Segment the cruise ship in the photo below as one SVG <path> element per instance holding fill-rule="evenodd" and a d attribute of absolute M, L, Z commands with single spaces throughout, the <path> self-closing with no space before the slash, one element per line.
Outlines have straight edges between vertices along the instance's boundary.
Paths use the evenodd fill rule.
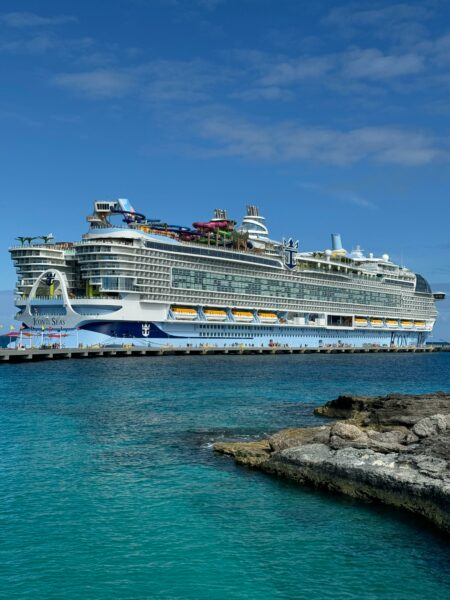
<path fill-rule="evenodd" d="M 288 345 L 292 347 L 344 346 L 361 347 L 368 345 L 390 346 L 423 345 L 432 331 L 437 315 L 435 303 L 443 294 L 434 294 L 424 277 L 392 262 L 387 254 L 377 257 L 370 253 L 366 256 L 359 246 L 349 253 L 343 248 L 340 235 L 332 234 L 330 247 L 320 251 L 304 251 L 295 238 L 272 240 L 263 215 L 251 204 L 240 224 L 229 218 L 225 210 L 215 209 L 213 218 L 188 227 L 168 224 L 136 212 L 128 200 L 95 201 L 93 213 L 86 218 L 90 226 L 79 242 L 56 242 L 51 235 L 40 238 L 19 237 L 19 244 L 9 249 L 18 275 L 16 290 L 17 319 L 29 330 L 84 330 L 96 333 L 96 341 L 107 344 L 174 345 Z"/>

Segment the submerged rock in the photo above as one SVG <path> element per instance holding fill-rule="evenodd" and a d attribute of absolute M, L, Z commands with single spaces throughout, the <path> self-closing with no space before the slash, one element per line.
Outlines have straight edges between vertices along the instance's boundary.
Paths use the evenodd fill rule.
<path fill-rule="evenodd" d="M 343 396 L 315 410 L 316 414 L 347 419 L 328 426 L 285 430 L 272 435 L 266 440 L 248 443 L 221 443 L 215 445 L 215 451 L 232 455 L 238 463 L 253 467 L 306 484 L 346 494 L 353 497 L 378 500 L 423 516 L 450 534 L 450 394 L 440 393 L 412 396 L 394 394 L 377 398 Z"/>

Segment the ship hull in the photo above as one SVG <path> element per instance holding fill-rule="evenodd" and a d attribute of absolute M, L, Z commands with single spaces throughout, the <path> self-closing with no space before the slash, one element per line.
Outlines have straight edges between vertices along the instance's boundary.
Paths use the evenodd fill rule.
<path fill-rule="evenodd" d="M 333 347 L 340 346 L 363 347 L 368 345 L 391 346 L 417 346 L 425 343 L 428 333 L 424 332 L 401 331 L 345 330 L 275 325 L 208 324 L 199 323 L 118 321 L 88 322 L 80 328 L 98 334 L 99 340 L 108 343 L 120 342 L 124 343 L 157 345 L 166 344 L 176 345 L 199 344 L 229 345 L 240 344 L 263 346 L 274 344 L 287 345 L 291 347 Z"/>

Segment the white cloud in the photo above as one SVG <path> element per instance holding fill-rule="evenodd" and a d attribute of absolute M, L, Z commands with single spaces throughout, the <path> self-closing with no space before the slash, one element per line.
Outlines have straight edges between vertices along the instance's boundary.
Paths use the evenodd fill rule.
<path fill-rule="evenodd" d="M 323 199 L 337 201 L 353 205 L 365 209 L 372 210 L 376 210 L 379 208 L 377 204 L 351 189 L 344 188 L 340 185 L 332 184 L 325 185 L 314 182 L 301 182 L 297 185 L 302 189 L 314 194 L 314 196 Z"/>
<path fill-rule="evenodd" d="M 383 7 L 375 6 L 371 2 L 371 6 L 361 7 L 361 4 L 350 4 L 332 9 L 324 20 L 327 24 L 345 31 L 349 33 L 354 33 L 357 28 L 362 29 L 375 28 L 381 33 L 389 32 L 388 28 L 394 28 L 400 24 L 415 22 L 420 22 L 431 17 L 432 13 L 429 7 L 423 4 L 401 3 L 393 4 Z"/>
<path fill-rule="evenodd" d="M 230 75 L 226 69 L 217 69 L 211 64 L 201 60 L 184 61 L 154 60 L 135 67 L 121 68 L 99 68 L 88 71 L 72 73 L 60 73 L 53 78 L 53 83 L 58 86 L 95 99 L 102 98 L 118 98 L 132 92 L 141 97 L 144 102 L 167 104 L 175 102 L 188 103 L 197 103 L 209 100 L 212 92 L 212 88 L 230 80 Z"/>
<path fill-rule="evenodd" d="M 374 203 L 366 198 L 357 194 L 353 192 L 344 192 L 339 195 L 343 201 L 354 205 L 363 208 L 373 210 L 378 209 L 378 206 Z"/>
<path fill-rule="evenodd" d="M 384 54 L 378 49 L 372 48 L 370 49 L 354 49 L 343 55 L 343 73 L 344 77 L 365 79 L 390 79 L 402 76 L 417 74 L 424 69 L 424 59 L 422 56 L 412 53 L 400 55 L 390 55 Z"/>
<path fill-rule="evenodd" d="M 311 89 L 313 83 L 315 91 L 319 87 L 326 91 L 338 92 L 347 95 L 349 91 L 354 96 L 363 97 L 372 96 L 376 93 L 385 93 L 387 84 L 391 86 L 396 85 L 398 81 L 405 82 L 420 83 L 418 78 L 428 71 L 427 57 L 424 49 L 418 48 L 413 51 L 383 51 L 375 47 L 367 48 L 351 47 L 342 51 L 324 55 L 290 57 L 285 55 L 264 53 L 250 50 L 236 50 L 231 53 L 231 59 L 240 66 L 240 89 L 229 94 L 229 97 L 245 100 L 259 99 L 274 100 L 282 100 L 300 98 Z M 445 48 L 446 40 L 442 38 L 441 47 Z"/>
<path fill-rule="evenodd" d="M 46 17 L 29 12 L 11 12 L 9 13 L 0 14 L 0 22 L 10 27 L 19 28 L 43 27 L 47 26 L 58 25 L 79 21 L 75 16 L 65 15 Z"/>
<path fill-rule="evenodd" d="M 229 97 L 246 101 L 263 100 L 278 100 L 285 101 L 294 99 L 294 93 L 287 89 L 276 86 L 269 86 L 265 87 L 256 87 L 230 93 Z"/>
<path fill-rule="evenodd" d="M 92 98 L 113 98 L 122 97 L 128 94 L 135 85 L 134 79 L 129 72 L 110 69 L 97 69 L 93 71 L 76 73 L 61 73 L 53 78 L 53 83 L 58 86 Z"/>
<path fill-rule="evenodd" d="M 137 69 L 141 82 L 141 90 L 144 97 L 152 102 L 186 102 L 190 103 L 204 101 L 210 99 L 214 87 L 222 83 L 229 81 L 230 75 L 227 70 L 218 68 L 212 64 L 202 60 L 182 61 L 157 60 L 143 65 Z"/>
<path fill-rule="evenodd" d="M 57 43 L 53 37 L 45 34 L 40 34 L 26 39 L 19 39 L 7 41 L 5 40 L 0 41 L 0 50 L 11 53 L 21 53 L 35 55 L 43 54 L 48 51 L 56 47 Z"/>
<path fill-rule="evenodd" d="M 441 160 L 449 160 L 450 154 L 446 145 L 435 139 L 429 134 L 391 127 L 368 127 L 345 130 L 316 127 L 306 127 L 295 122 L 286 122 L 275 124 L 263 124 L 225 115 L 194 113 L 192 121 L 192 131 L 199 139 L 208 141 L 210 154 L 219 155 L 236 156 L 250 160 L 291 161 L 295 162 L 310 161 L 344 166 L 363 161 L 367 162 L 411 166 L 418 166 Z"/>
<path fill-rule="evenodd" d="M 67 58 L 67 56 L 78 56 L 91 48 L 94 43 L 92 39 L 87 37 L 71 39 L 59 38 L 48 32 L 34 33 L 28 37 L 25 36 L 8 40 L 6 39 L 0 40 L 0 51 L 16 54 L 43 55 L 51 51 Z"/>
<path fill-rule="evenodd" d="M 272 86 L 293 84 L 307 79 L 324 77 L 332 68 L 335 61 L 334 56 L 328 55 L 327 56 L 309 57 L 302 57 L 292 60 L 288 60 L 268 66 L 265 74 L 261 77 L 260 82 L 263 85 Z"/>

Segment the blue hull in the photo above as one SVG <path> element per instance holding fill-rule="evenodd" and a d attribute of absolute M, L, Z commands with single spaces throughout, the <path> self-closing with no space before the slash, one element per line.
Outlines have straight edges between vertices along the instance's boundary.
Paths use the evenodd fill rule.
<path fill-rule="evenodd" d="M 330 329 L 305 327 L 289 327 L 277 325 L 265 325 L 210 323 L 185 323 L 175 322 L 155 323 L 114 321 L 104 322 L 95 321 L 84 325 L 83 329 L 99 334 L 100 338 L 130 343 L 169 343 L 174 345 L 201 344 L 229 345 L 238 343 L 259 346 L 273 343 L 295 347 L 314 347 L 344 345 L 359 347 L 366 345 L 396 346 L 423 345 L 429 333 L 413 331 L 363 330 Z"/>

